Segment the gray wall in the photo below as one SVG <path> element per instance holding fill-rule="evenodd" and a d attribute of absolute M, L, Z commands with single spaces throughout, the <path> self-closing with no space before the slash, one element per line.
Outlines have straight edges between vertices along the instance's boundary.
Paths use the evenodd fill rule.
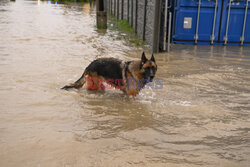
<path fill-rule="evenodd" d="M 148 0 L 146 10 L 147 11 L 146 14 L 146 24 L 145 39 L 151 47 L 153 44 L 153 35 L 154 31 L 153 33 L 154 21 L 154 14 L 155 10 L 154 12 L 155 5 L 154 7 L 155 0 Z"/>
<path fill-rule="evenodd" d="M 123 9 L 124 7 L 123 13 L 124 11 L 123 16 L 123 17 L 125 20 L 129 20 L 127 19 L 128 15 L 128 9 L 127 11 L 128 7 L 128 0 L 122 0 L 124 1 L 124 5 Z"/>
<path fill-rule="evenodd" d="M 137 29 L 137 34 L 142 38 L 143 38 L 143 34 L 144 20 L 144 11 L 145 1 L 143 0 L 139 0 L 138 3 L 138 14 Z"/>

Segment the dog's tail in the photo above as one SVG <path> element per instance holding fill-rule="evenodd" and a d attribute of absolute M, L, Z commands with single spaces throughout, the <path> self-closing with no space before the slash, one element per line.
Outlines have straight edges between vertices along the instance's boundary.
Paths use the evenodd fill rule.
<path fill-rule="evenodd" d="M 62 89 L 67 90 L 73 88 L 80 89 L 85 83 L 86 82 L 85 77 L 85 71 L 80 78 L 75 82 L 71 84 L 65 86 L 60 89 Z"/>

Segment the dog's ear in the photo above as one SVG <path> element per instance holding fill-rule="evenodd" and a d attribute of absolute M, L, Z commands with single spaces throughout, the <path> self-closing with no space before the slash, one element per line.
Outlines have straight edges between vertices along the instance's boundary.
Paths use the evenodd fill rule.
<path fill-rule="evenodd" d="M 146 57 L 144 52 L 143 51 L 141 58 L 142 63 L 144 63 L 149 60 L 146 58 Z"/>
<path fill-rule="evenodd" d="M 153 52 L 150 60 L 154 62 L 155 62 L 155 59 L 153 54 Z"/>

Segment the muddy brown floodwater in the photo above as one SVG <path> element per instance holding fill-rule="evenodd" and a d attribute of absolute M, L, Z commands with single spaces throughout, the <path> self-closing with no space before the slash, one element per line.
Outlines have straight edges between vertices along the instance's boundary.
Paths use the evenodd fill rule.
<path fill-rule="evenodd" d="M 155 55 L 158 65 L 157 78 L 163 80 L 162 89 L 144 89 L 135 100 L 128 98 L 117 90 L 108 90 L 104 92 L 89 92 L 84 89 L 68 91 L 63 91 L 59 88 L 79 78 L 86 66 L 93 60 L 99 57 L 114 57 L 126 60 L 132 60 L 140 57 L 142 49 L 134 47 L 121 40 L 114 40 L 112 36 L 116 36 L 117 32 L 108 31 L 104 33 L 95 31 L 95 10 L 89 3 L 60 4 L 54 5 L 46 2 L 17 0 L 14 2 L 0 1 L 0 150 L 0 167 L 6 167 L 75 166 L 79 167 L 86 166 L 158 166 L 181 167 L 209 166 L 238 167 L 249 166 L 250 160 L 250 49 L 246 47 L 226 47 L 194 46 L 174 45 L 170 54 Z"/>

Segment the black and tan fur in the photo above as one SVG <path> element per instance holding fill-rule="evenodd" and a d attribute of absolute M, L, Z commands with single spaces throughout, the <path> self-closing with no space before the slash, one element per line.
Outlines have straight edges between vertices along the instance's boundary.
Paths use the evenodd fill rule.
<path fill-rule="evenodd" d="M 75 83 L 67 85 L 62 88 L 67 90 L 73 88 L 80 89 L 86 82 L 86 89 L 102 89 L 103 87 L 101 81 L 106 81 L 110 85 L 122 91 L 126 94 L 135 97 L 139 92 L 147 83 L 152 81 L 154 77 L 157 70 L 157 66 L 153 54 L 150 60 L 148 60 L 143 52 L 140 60 L 136 61 L 123 61 L 119 59 L 113 58 L 100 58 L 95 60 L 88 65 L 82 75 Z M 90 80 L 89 78 L 95 78 Z"/>

